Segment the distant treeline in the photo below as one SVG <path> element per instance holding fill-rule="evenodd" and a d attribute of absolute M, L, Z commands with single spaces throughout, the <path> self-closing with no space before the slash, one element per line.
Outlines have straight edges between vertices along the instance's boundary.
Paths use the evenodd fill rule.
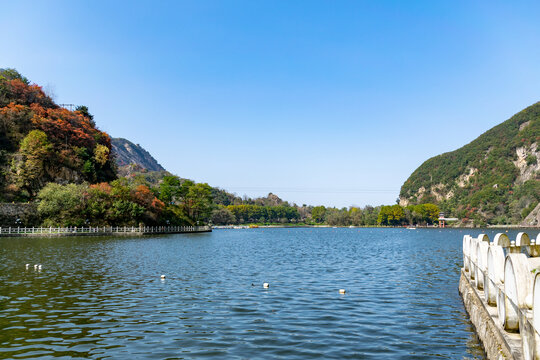
<path fill-rule="evenodd" d="M 275 206 L 253 205 L 230 205 L 226 206 L 220 205 L 212 211 L 211 222 L 216 225 L 241 224 L 273 224 L 277 223 L 286 224 L 325 224 L 333 226 L 396 226 L 412 224 L 420 224 L 425 225 L 437 223 L 439 215 L 439 208 L 433 204 L 424 204 L 405 207 L 397 205 L 372 207 L 374 206 L 344 208 L 340 209 L 321 206 L 299 206 L 286 204 Z M 268 198 L 262 198 L 258 201 L 263 201 Z M 272 194 L 268 196 L 276 196 Z"/>

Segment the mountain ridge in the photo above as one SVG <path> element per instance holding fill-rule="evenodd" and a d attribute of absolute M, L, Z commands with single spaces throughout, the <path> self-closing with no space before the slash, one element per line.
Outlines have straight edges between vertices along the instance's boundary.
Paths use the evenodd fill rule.
<path fill-rule="evenodd" d="M 148 151 L 138 144 L 136 144 L 124 138 L 111 138 L 112 150 L 116 163 L 120 169 L 125 166 L 135 165 L 143 169 L 150 171 L 165 171 L 165 169 Z"/>
<path fill-rule="evenodd" d="M 401 187 L 399 201 L 402 206 L 430 202 L 438 204 L 442 210 L 461 219 L 461 224 L 476 224 L 474 225 L 521 223 L 535 208 L 540 201 L 540 151 L 538 147 L 540 140 L 540 101 L 515 114 L 509 119 L 485 132 L 471 142 L 456 150 L 438 155 L 427 160 L 414 171 Z"/>

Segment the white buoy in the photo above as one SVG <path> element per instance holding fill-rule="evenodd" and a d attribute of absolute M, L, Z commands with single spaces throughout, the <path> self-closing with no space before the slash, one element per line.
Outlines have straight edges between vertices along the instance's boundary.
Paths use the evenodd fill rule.
<path fill-rule="evenodd" d="M 166 277 L 166 275 L 162 274 L 161 277 L 161 279 L 165 279 Z"/>
<path fill-rule="evenodd" d="M 30 264 L 26 264 L 26 269 L 29 269 Z"/>
<path fill-rule="evenodd" d="M 346 290 L 344 289 L 339 289 L 339 293 L 341 294 L 345 294 L 346 292 Z"/>
<path fill-rule="evenodd" d="M 269 288 L 269 283 L 263 283 L 263 288 Z"/>
<path fill-rule="evenodd" d="M 37 270 L 38 266 L 38 264 L 35 264 L 34 266 L 34 270 Z"/>
<path fill-rule="evenodd" d="M 38 265 L 38 270 L 41 270 L 42 269 L 42 265 L 40 265 L 42 264 Z"/>

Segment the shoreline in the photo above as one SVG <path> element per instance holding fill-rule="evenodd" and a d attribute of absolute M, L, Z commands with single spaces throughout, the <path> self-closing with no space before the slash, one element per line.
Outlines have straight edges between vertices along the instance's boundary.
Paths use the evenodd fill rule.
<path fill-rule="evenodd" d="M 320 225 L 263 225 L 250 224 L 246 225 L 234 225 L 212 226 L 212 229 L 242 229 L 273 228 L 348 228 L 352 229 L 357 228 L 376 228 L 407 229 L 409 228 L 406 226 L 342 226 Z M 423 229 L 466 229 L 468 230 L 475 229 L 527 229 L 540 230 L 540 226 L 504 225 L 491 225 L 483 227 L 452 226 L 441 227 L 435 226 L 416 226 L 410 230 Z"/>

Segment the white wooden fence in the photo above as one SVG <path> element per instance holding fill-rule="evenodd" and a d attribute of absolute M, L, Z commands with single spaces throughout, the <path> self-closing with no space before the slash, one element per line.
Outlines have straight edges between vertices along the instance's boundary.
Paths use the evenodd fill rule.
<path fill-rule="evenodd" d="M 46 236 L 85 235 L 131 235 L 159 234 L 178 233 L 185 233 L 208 232 L 212 230 L 210 226 L 155 226 L 133 227 L 120 227 L 106 226 L 104 227 L 0 227 L 0 236 L 37 236 L 41 235 Z"/>

